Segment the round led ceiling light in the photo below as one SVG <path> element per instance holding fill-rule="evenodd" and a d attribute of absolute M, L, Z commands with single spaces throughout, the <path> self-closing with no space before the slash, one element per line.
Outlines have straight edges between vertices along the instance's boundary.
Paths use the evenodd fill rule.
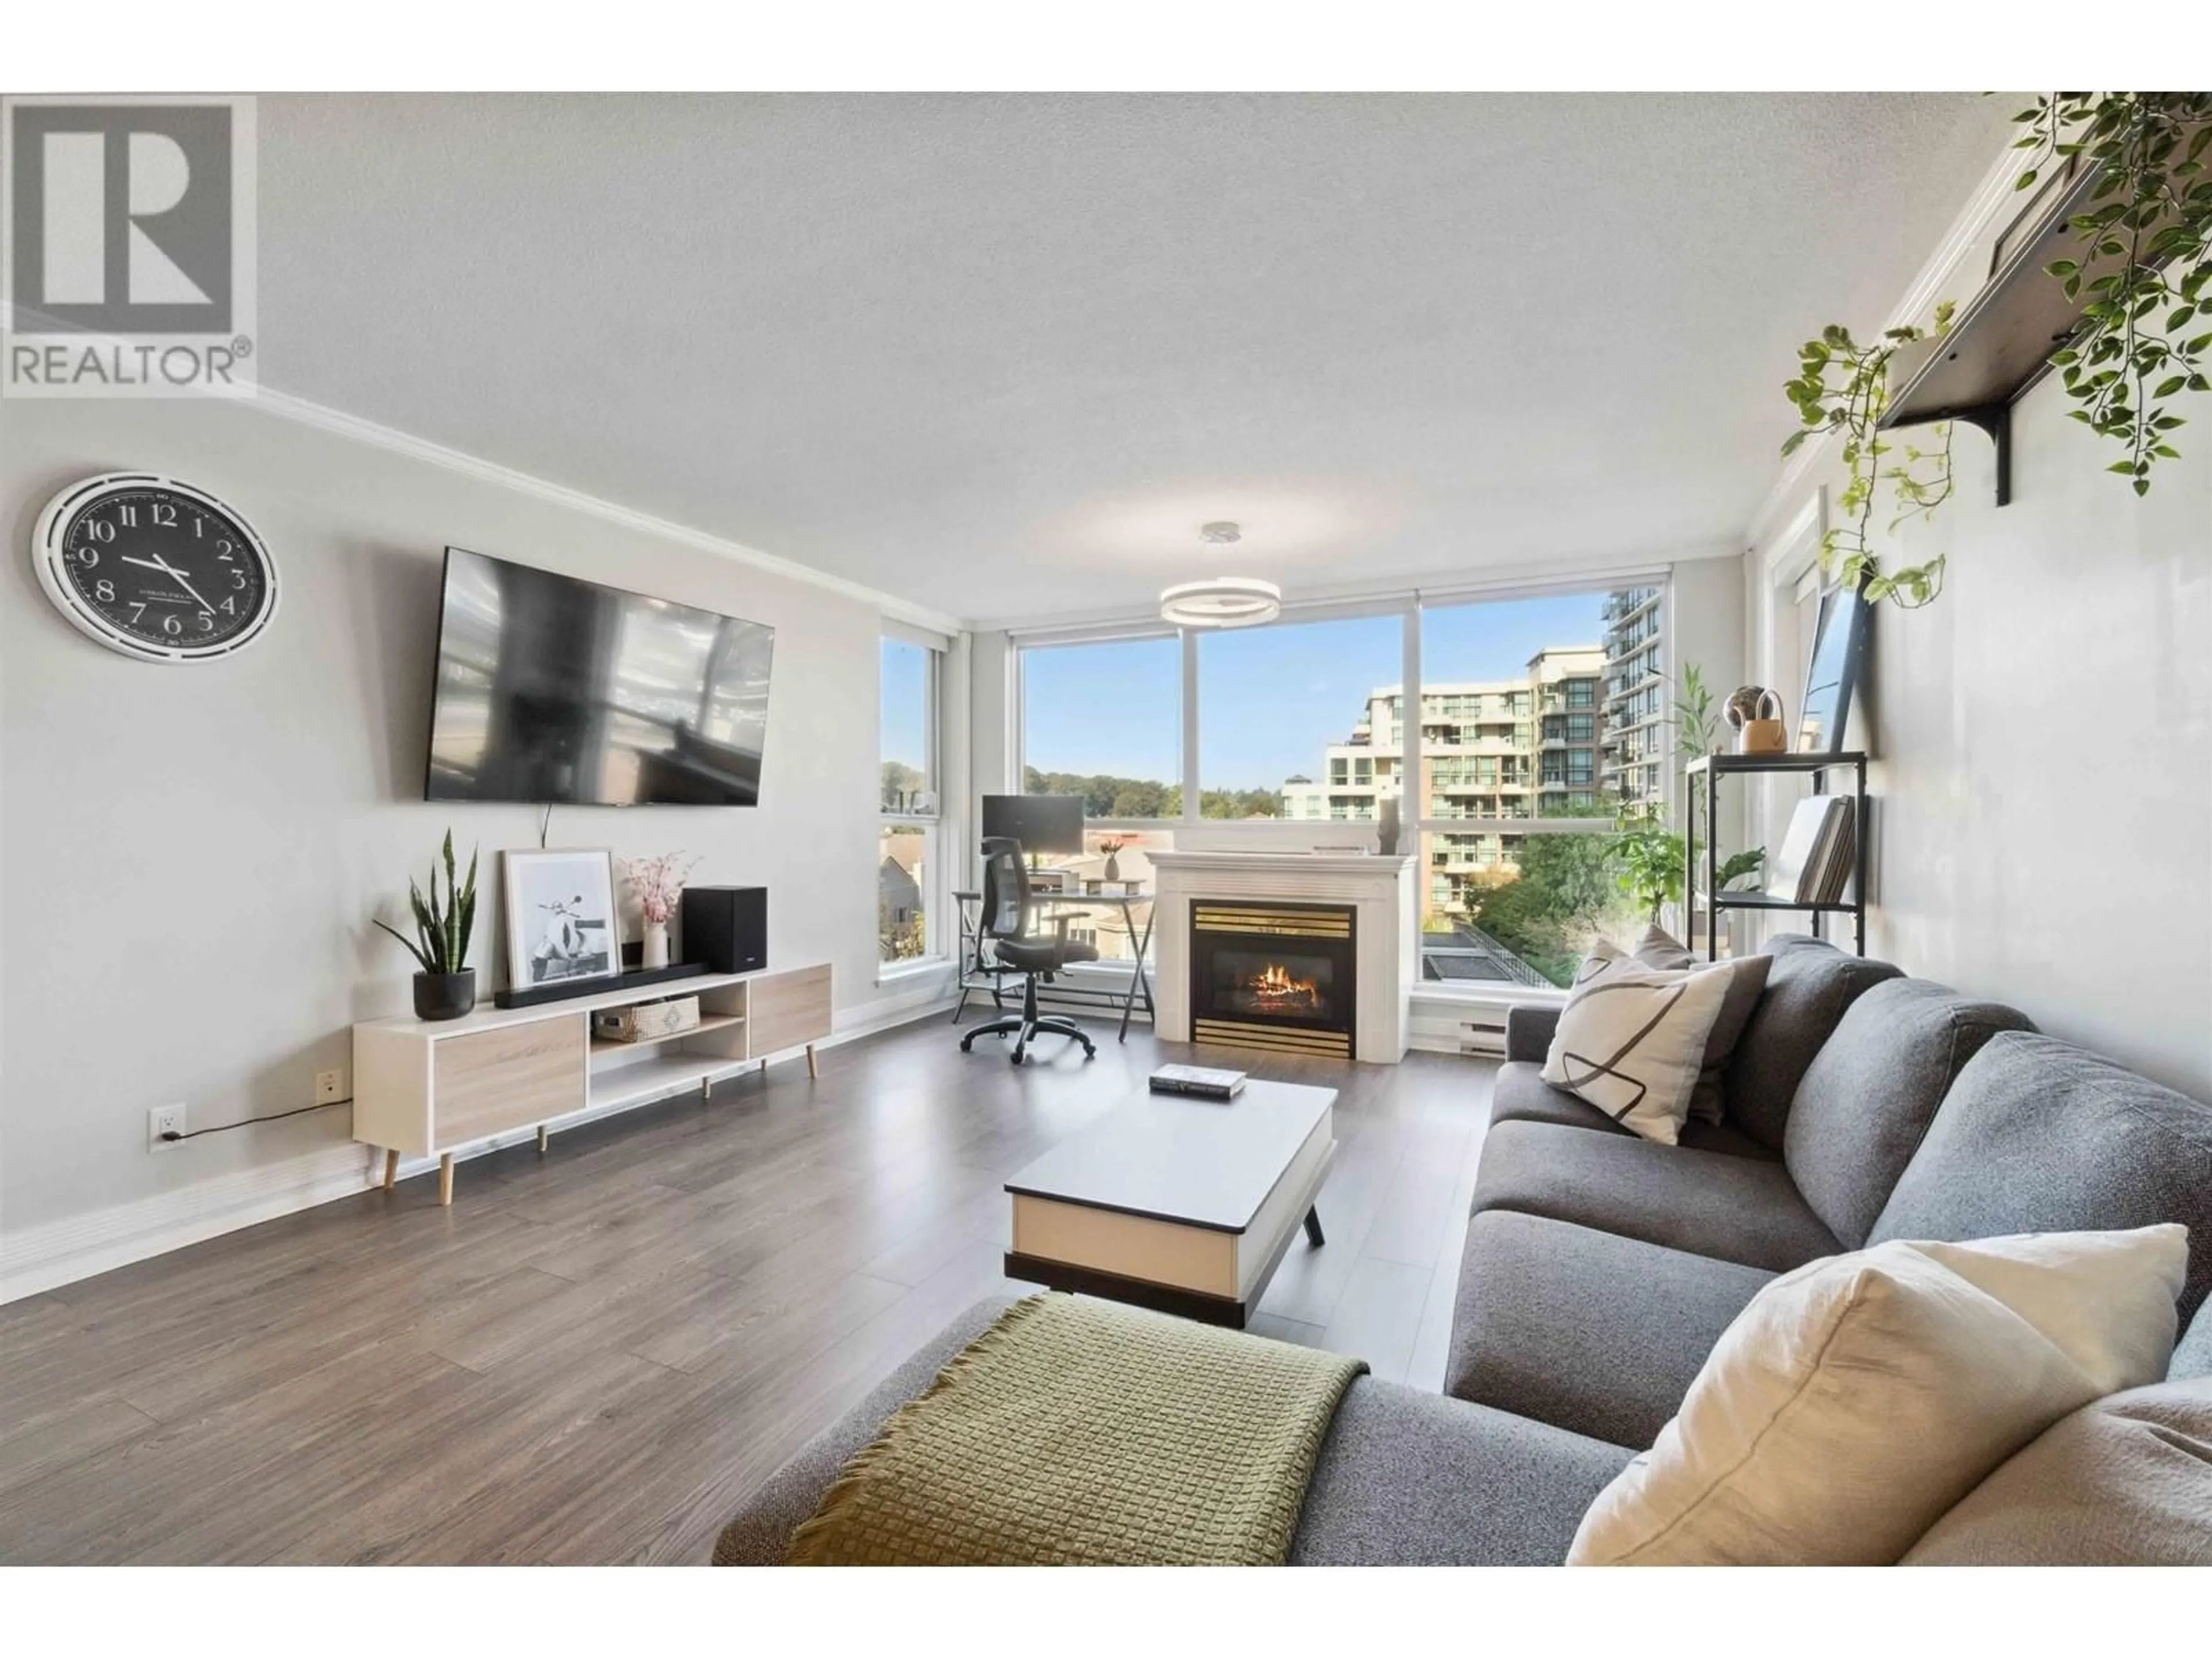
<path fill-rule="evenodd" d="M 1224 576 L 1170 586 L 1160 593 L 1160 617 L 1180 628 L 1230 628 L 1255 625 L 1275 620 L 1282 611 L 1281 592 L 1278 585 L 1256 577 Z"/>

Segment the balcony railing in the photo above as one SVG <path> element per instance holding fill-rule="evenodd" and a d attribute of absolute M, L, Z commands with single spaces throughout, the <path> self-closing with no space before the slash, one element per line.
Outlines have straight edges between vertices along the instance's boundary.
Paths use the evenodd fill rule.
<path fill-rule="evenodd" d="M 1492 808 L 1474 811 L 1464 802 L 1432 798 L 1429 817 L 1437 820 L 1527 819 L 1534 815 L 1526 801 L 1498 801 Z"/>
<path fill-rule="evenodd" d="M 1656 586 L 1620 591 L 1609 595 L 1601 610 L 1601 621 L 1609 623 L 1629 616 L 1656 600 L 1660 596 L 1661 589 Z"/>

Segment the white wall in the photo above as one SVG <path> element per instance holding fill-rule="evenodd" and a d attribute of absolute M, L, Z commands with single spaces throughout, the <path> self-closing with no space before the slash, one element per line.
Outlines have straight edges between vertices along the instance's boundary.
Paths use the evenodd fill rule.
<path fill-rule="evenodd" d="M 842 1024 L 883 1010 L 875 973 L 878 614 L 866 603 L 490 481 L 244 406 L 181 402 L 9 402 L 0 405 L 0 511 L 9 550 L 0 586 L 0 844 L 5 854 L 0 1019 L 0 1228 L 10 1236 L 343 1146 L 349 1128 L 343 1108 L 148 1152 L 147 1109 L 181 1100 L 195 1129 L 309 1103 L 315 1070 L 348 1063 L 349 1022 L 407 1009 L 410 960 L 368 922 L 427 867 L 444 828 L 484 851 L 488 888 L 496 888 L 496 850 L 537 844 L 534 808 L 429 805 L 420 800 L 442 549 L 449 543 L 761 620 L 778 629 L 761 808 L 556 810 L 552 845 L 608 845 L 628 855 L 683 848 L 705 855 L 694 879 L 770 889 L 771 961 L 831 960 Z M 88 474 L 128 467 L 167 471 L 214 489 L 255 522 L 281 566 L 283 609 L 269 636 L 234 662 L 173 668 L 127 661 L 73 631 L 43 599 L 25 553 L 36 514 L 56 489 Z M 486 904 L 471 953 L 482 985 L 499 982 L 500 907 Z"/>
<path fill-rule="evenodd" d="M 1743 679 L 1744 598 L 1740 562 L 1733 557 L 1687 560 L 1674 565 L 1672 591 L 1673 668 L 1678 676 L 1684 666 L 1697 665 L 1717 707 Z"/>
<path fill-rule="evenodd" d="M 2162 465 L 2150 495 L 2140 501 L 2106 467 L 2118 452 L 2069 418 L 2063 388 L 2047 380 L 2014 408 L 2012 504 L 1993 505 L 1993 447 L 1977 429 L 1960 427 L 1954 443 L 1958 492 L 1929 524 L 1911 526 L 1881 550 L 1894 563 L 1948 554 L 1946 590 L 1935 605 L 1911 613 L 1877 606 L 1864 696 L 1854 710 L 1847 741 L 1870 750 L 1874 830 L 1869 950 L 1917 974 L 2015 1005 L 2050 1032 L 2098 1050 L 2198 1097 L 2212 1100 L 2212 398 L 2185 399 L 2191 422 L 2176 435 L 2185 459 Z M 1820 483 L 1841 487 L 1833 468 L 1807 477 L 1795 499 L 1779 502 L 1747 565 L 1754 597 L 1790 522 Z"/>

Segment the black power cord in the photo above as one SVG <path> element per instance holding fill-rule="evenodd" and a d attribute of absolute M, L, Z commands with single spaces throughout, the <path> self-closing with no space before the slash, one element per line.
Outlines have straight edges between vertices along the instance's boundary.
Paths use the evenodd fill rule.
<path fill-rule="evenodd" d="M 261 1117 L 254 1117 L 184 1133 L 165 1132 L 159 1137 L 162 1141 L 173 1143 L 208 1134 L 225 1132 L 255 1124 L 269 1122 L 351 1103 L 353 1097 L 347 1097 L 341 1099 L 321 1103 Z"/>

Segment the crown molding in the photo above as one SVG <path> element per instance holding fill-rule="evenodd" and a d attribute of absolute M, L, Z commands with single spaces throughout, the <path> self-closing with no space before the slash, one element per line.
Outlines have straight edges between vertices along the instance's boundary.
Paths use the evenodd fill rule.
<path fill-rule="evenodd" d="M 886 616 L 950 635 L 968 629 L 967 621 L 883 591 L 720 536 L 605 499 L 264 385 L 244 404 L 277 416 L 467 476 L 635 531 L 699 550 L 762 571 L 819 588 L 871 606 Z"/>
<path fill-rule="evenodd" d="M 2018 210 L 2014 184 L 2021 165 L 2017 153 L 2008 146 L 1998 154 L 1949 228 L 1883 323 L 1883 329 L 1929 324 L 1938 301 L 1948 296 L 1963 301 L 1971 295 L 1944 294 L 1957 280 L 1963 263 L 1979 247 L 1985 245 Z M 1835 452 L 1837 441 L 1832 434 L 1825 433 L 1802 446 L 1782 466 L 1771 488 L 1747 526 L 1744 540 L 1748 547 L 1760 546 L 1799 509 L 1806 482 Z"/>

